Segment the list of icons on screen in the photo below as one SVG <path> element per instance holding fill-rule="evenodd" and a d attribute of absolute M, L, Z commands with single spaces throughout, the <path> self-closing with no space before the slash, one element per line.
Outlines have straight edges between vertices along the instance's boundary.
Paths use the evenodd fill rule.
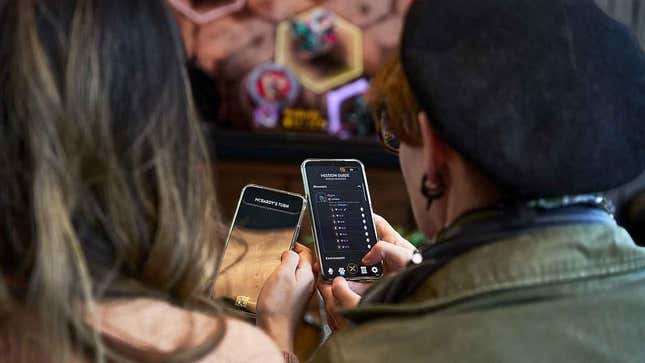
<path fill-rule="evenodd" d="M 336 272 L 332 267 L 328 267 L 327 273 L 331 276 L 335 275 L 342 276 L 350 275 L 351 276 L 360 274 L 363 275 L 367 275 L 369 270 L 376 275 L 379 271 L 378 266 L 373 266 L 368 269 L 368 266 L 359 266 L 353 263 L 349 263 L 348 265 L 343 267 L 339 267 Z"/>
<path fill-rule="evenodd" d="M 349 247 L 349 231 L 347 227 L 347 215 L 349 207 L 347 204 L 341 206 L 335 204 L 329 205 L 331 221 L 333 226 L 334 234 L 336 241 L 336 247 L 340 250 L 345 249 Z M 367 275 L 370 271 L 375 274 L 379 272 L 379 268 L 375 266 L 370 267 L 366 266 L 360 266 L 354 263 L 350 263 L 345 266 L 339 267 L 335 270 L 330 266 L 327 271 L 328 275 L 346 276 L 347 275 L 353 276 L 358 275 Z M 369 235 L 368 225 L 364 207 L 360 207 L 360 220 L 362 223 L 362 230 L 365 235 L 365 242 L 368 250 L 372 248 L 372 241 Z"/>
<path fill-rule="evenodd" d="M 336 245 L 337 250 L 345 250 L 350 249 L 350 245 L 348 225 L 347 214 L 349 208 L 347 204 L 343 203 L 330 203 L 329 208 L 331 220 L 333 227 Z"/>
<path fill-rule="evenodd" d="M 364 265 L 359 266 L 353 263 L 349 263 L 347 266 L 339 267 L 336 271 L 330 266 L 327 271 L 328 275 L 333 276 L 333 275 L 344 276 L 348 275 L 353 276 L 360 274 L 361 275 L 367 275 L 369 270 L 376 275 L 379 271 L 378 266 L 372 266 L 371 268 L 367 266 L 362 266 Z"/>

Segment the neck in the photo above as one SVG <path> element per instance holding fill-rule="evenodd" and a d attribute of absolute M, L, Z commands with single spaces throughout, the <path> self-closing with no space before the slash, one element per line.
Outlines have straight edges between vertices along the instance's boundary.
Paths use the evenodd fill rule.
<path fill-rule="evenodd" d="M 482 175 L 469 165 L 463 164 L 450 174 L 454 176 L 445 197 L 445 214 L 443 220 L 443 227 L 445 228 L 454 222 L 457 218 L 466 213 L 473 210 L 489 207 L 494 205 L 500 201 L 501 197 L 499 190 L 488 178 Z"/>

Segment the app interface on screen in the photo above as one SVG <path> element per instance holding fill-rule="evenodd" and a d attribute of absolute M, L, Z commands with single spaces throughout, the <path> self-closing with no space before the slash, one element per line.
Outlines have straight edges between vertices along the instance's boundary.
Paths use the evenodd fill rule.
<path fill-rule="evenodd" d="M 329 279 L 338 276 L 351 277 L 366 277 L 381 276 L 381 265 L 367 266 L 362 264 L 361 259 L 372 247 L 376 242 L 376 237 L 369 200 L 362 169 L 357 166 L 329 166 L 307 165 L 307 181 L 321 258 L 321 268 Z"/>
<path fill-rule="evenodd" d="M 254 187 L 247 187 L 241 201 L 233 224 L 216 283 L 215 290 L 217 296 L 227 296 L 235 299 L 240 296 L 247 297 L 250 302 L 256 302 L 257 297 L 265 281 L 279 264 L 281 254 L 290 247 L 299 221 L 303 203 L 303 199 L 298 197 Z"/>

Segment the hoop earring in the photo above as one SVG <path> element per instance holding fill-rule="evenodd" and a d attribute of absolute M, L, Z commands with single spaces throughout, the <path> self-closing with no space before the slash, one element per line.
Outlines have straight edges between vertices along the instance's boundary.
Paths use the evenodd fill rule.
<path fill-rule="evenodd" d="M 429 178 L 428 174 L 424 174 L 422 178 L 421 187 L 421 194 L 427 199 L 427 203 L 426 210 L 429 210 L 433 202 L 443 196 L 445 192 L 445 184 L 441 175 L 437 174 L 437 183 L 435 184 L 428 185 Z"/>

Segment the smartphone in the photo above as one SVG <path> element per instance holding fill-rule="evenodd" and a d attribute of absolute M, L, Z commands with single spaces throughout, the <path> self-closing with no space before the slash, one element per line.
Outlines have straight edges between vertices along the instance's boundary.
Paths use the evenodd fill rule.
<path fill-rule="evenodd" d="M 383 271 L 382 265 L 363 265 L 361 259 L 377 243 L 377 236 L 372 214 L 371 201 L 363 164 L 359 160 L 349 159 L 309 159 L 302 162 L 301 169 L 305 190 L 310 209 L 313 234 L 322 277 L 327 282 L 340 275 L 350 280 L 371 280 L 381 278 Z"/>
<path fill-rule="evenodd" d="M 305 199 L 301 195 L 257 185 L 248 185 L 243 188 L 229 232 L 214 289 L 214 297 L 222 297 L 227 299 L 242 311 L 254 313 L 260 290 L 269 276 L 280 263 L 281 255 L 284 251 L 292 248 L 299 234 L 303 214 L 306 207 Z"/>

